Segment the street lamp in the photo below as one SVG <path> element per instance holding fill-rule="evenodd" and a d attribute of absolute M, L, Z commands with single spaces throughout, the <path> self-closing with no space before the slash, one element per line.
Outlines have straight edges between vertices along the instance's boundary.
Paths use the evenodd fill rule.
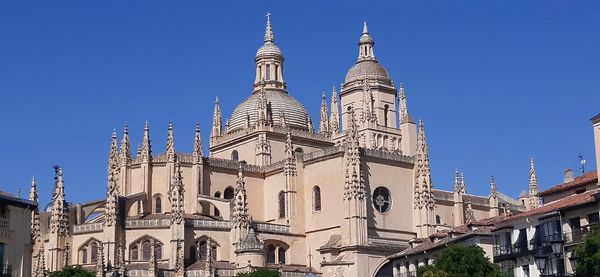
<path fill-rule="evenodd" d="M 553 254 L 557 257 L 559 257 L 561 254 L 563 249 L 563 245 L 564 241 L 560 238 L 559 237 L 555 237 L 550 241 L 551 245 Z"/>
<path fill-rule="evenodd" d="M 542 276 L 545 271 L 547 260 L 548 256 L 540 252 L 542 251 L 539 251 L 535 254 L 534 255 L 535 263 L 537 267 L 541 274 Z"/>

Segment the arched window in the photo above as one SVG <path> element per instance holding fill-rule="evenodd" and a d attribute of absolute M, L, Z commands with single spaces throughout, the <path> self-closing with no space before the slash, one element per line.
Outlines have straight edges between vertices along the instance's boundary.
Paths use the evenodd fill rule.
<path fill-rule="evenodd" d="M 82 257 L 81 262 L 82 264 L 86 264 L 88 261 L 88 249 L 89 248 L 85 247 L 80 250 L 80 253 Z"/>
<path fill-rule="evenodd" d="M 441 217 L 438 215 L 436 215 L 436 224 L 441 224 Z"/>
<path fill-rule="evenodd" d="M 389 105 L 387 104 L 385 104 L 384 109 L 384 126 L 387 127 L 388 127 L 388 121 Z"/>
<path fill-rule="evenodd" d="M 279 218 L 283 218 L 286 216 L 285 199 L 285 195 L 283 191 L 280 191 L 278 196 L 279 210 Z"/>
<path fill-rule="evenodd" d="M 275 246 L 271 245 L 268 245 L 267 248 L 267 263 L 275 263 L 275 253 L 276 249 Z"/>
<path fill-rule="evenodd" d="M 298 146 L 295 150 L 296 153 L 304 153 L 304 152 L 303 148 L 299 147 Z"/>
<path fill-rule="evenodd" d="M 142 260 L 150 260 L 151 254 L 151 244 L 150 240 L 144 240 L 142 243 Z"/>
<path fill-rule="evenodd" d="M 239 155 L 237 150 L 233 150 L 231 154 L 231 160 L 236 161 L 240 160 L 239 159 Z"/>
<path fill-rule="evenodd" d="M 98 249 L 99 249 L 100 241 L 94 238 L 91 238 L 81 245 L 78 252 L 79 254 L 79 261 L 81 264 L 85 264 L 89 263 L 96 262 Z"/>
<path fill-rule="evenodd" d="M 216 208 L 218 207 L 214 207 L 214 216 L 220 216 L 220 211 Z M 218 190 L 217 192 L 215 192 L 214 196 L 218 198 L 222 197 L 221 196 L 221 194 Z"/>
<path fill-rule="evenodd" d="M 163 247 L 164 249 L 163 243 L 153 238 L 148 236 L 144 236 L 131 244 L 129 248 L 130 253 L 129 255 L 131 260 L 143 260 L 147 261 L 151 259 L 152 244 L 153 239 L 154 243 L 155 259 L 162 259 L 163 255 Z"/>
<path fill-rule="evenodd" d="M 285 264 L 286 262 L 285 256 L 286 252 L 285 248 L 281 247 L 279 247 L 278 250 L 278 263 L 281 264 Z"/>
<path fill-rule="evenodd" d="M 98 243 L 94 242 L 93 242 L 91 246 L 91 262 L 93 263 L 97 262 L 98 254 Z"/>
<path fill-rule="evenodd" d="M 130 259 L 135 261 L 139 259 L 138 252 L 139 254 L 139 250 L 137 245 L 134 245 L 130 247 Z"/>
<path fill-rule="evenodd" d="M 270 76 L 270 64 L 267 64 L 266 67 L 266 76 L 265 80 L 267 80 L 267 81 L 271 79 Z"/>
<path fill-rule="evenodd" d="M 320 188 L 319 186 L 315 186 L 313 189 L 313 205 L 314 211 L 320 211 L 321 209 L 321 195 Z"/>
<path fill-rule="evenodd" d="M 156 244 L 155 247 L 155 255 L 156 259 L 162 259 L 162 245 L 160 244 Z"/>
<path fill-rule="evenodd" d="M 200 240 L 198 244 L 199 248 L 199 260 L 203 261 L 207 260 L 207 242 L 206 240 L 202 240 L 201 242 Z"/>
<path fill-rule="evenodd" d="M 275 73 L 274 71 L 275 75 L 275 79 L 277 82 L 279 78 L 278 77 L 279 73 L 278 70 L 279 70 L 279 66 L 277 65 L 275 65 Z"/>
<path fill-rule="evenodd" d="M 190 246 L 189 251 L 190 261 L 193 263 L 197 261 L 197 251 L 196 246 Z"/>
<path fill-rule="evenodd" d="M 156 195 L 158 196 L 155 196 L 155 213 L 158 214 L 162 213 L 162 201 L 160 197 L 160 195 Z"/>
<path fill-rule="evenodd" d="M 223 198 L 229 200 L 229 199 L 233 199 L 234 197 L 234 189 L 231 187 L 227 187 L 224 191 Z"/>

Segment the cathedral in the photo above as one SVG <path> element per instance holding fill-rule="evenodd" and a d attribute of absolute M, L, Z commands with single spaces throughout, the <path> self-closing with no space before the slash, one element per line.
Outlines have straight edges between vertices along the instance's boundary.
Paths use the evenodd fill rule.
<path fill-rule="evenodd" d="M 416 122 L 410 115 L 404 85 L 396 85 L 375 55 L 374 40 L 365 23 L 357 45 L 358 57 L 346 74 L 341 88 L 333 88 L 329 101 L 323 94 L 319 120 L 314 122 L 302 104 L 289 94 L 284 72 L 284 54 L 276 44 L 269 15 L 263 41 L 254 58 L 256 76 L 246 99 L 241 101 L 228 118 L 222 115 L 218 97 L 215 102 L 208 154 L 203 151 L 203 140 L 198 125 L 193 138 L 193 149 L 177 149 L 173 123 L 166 126 L 167 138 L 164 148 L 151 140 L 150 124 L 146 122 L 140 147 L 133 152 L 126 125 L 119 138 L 113 131 L 108 158 L 106 197 L 82 203 L 68 203 L 63 176 L 69 170 L 56 165 L 52 202 L 44 209 L 32 213 L 32 276 L 41 276 L 69 265 L 79 265 L 102 276 L 230 276 L 262 268 L 278 270 L 285 276 L 387 276 L 385 257 L 409 248 L 409 241 L 476 220 L 527 209 L 537 201 L 537 188 L 533 188 L 523 199 L 513 199 L 497 191 L 495 185 L 490 186 L 490 194 L 483 196 L 468 194 L 462 173 L 456 172 L 453 192 L 432 188 L 428 143 L 423 120 Z M 31 187 L 30 200 L 39 202 L 35 179 Z"/>

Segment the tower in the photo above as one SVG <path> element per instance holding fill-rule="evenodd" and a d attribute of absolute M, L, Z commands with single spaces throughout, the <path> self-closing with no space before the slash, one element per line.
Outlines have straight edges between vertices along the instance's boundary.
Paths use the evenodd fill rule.
<path fill-rule="evenodd" d="M 356 62 L 348 71 L 340 91 L 343 131 L 348 129 L 350 111 L 354 112 L 357 119 L 361 147 L 392 151 L 411 152 L 402 148 L 401 141 L 402 135 L 397 123 L 396 90 L 393 83 L 388 74 L 387 70 L 376 59 L 374 51 L 374 41 L 369 32 L 366 21 L 363 26 L 363 31 L 358 43 L 358 57 Z M 414 149 L 417 142 L 413 140 L 411 145 L 406 147 Z"/>
<path fill-rule="evenodd" d="M 539 190 L 536 171 L 533 158 L 530 158 L 529 179 L 529 190 L 528 197 L 527 210 L 529 210 L 537 208 L 540 206 Z"/>
<path fill-rule="evenodd" d="M 282 52 L 275 44 L 275 37 L 272 28 L 270 18 L 271 14 L 269 12 L 266 16 L 267 20 L 264 38 L 264 45 L 258 50 L 255 58 L 256 70 L 256 75 L 253 87 L 254 88 L 253 93 L 257 93 L 261 91 L 261 89 L 274 90 L 278 90 L 286 93 L 286 84 L 283 78 L 283 68 L 284 58 Z"/>

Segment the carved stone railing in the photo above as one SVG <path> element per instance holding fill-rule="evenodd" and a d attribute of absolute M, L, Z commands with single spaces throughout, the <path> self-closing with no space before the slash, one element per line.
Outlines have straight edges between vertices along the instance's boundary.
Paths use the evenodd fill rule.
<path fill-rule="evenodd" d="M 136 277 L 140 277 L 153 276 L 155 276 L 150 274 L 152 273 L 148 270 L 138 269 L 134 269 L 132 270 L 127 270 L 127 276 Z"/>
<path fill-rule="evenodd" d="M 286 225 L 273 224 L 265 223 L 256 223 L 256 228 L 258 232 L 277 233 L 289 233 L 290 231 L 290 227 Z"/>
<path fill-rule="evenodd" d="M 284 167 L 285 161 L 286 160 L 282 160 L 262 167 L 262 168 L 264 171 L 265 172 L 269 172 L 275 170 L 281 169 Z"/>
<path fill-rule="evenodd" d="M 98 232 L 103 230 L 103 225 L 102 221 L 97 223 L 89 223 L 77 225 L 76 224 L 73 228 L 73 233 L 76 234 Z"/>
<path fill-rule="evenodd" d="M 125 227 L 130 229 L 147 228 L 168 227 L 170 226 L 170 219 L 128 219 L 125 223 Z"/>
<path fill-rule="evenodd" d="M 487 206 L 489 205 L 489 198 L 482 196 L 472 195 L 468 194 L 464 196 L 464 200 L 462 200 L 466 203 L 470 203 L 469 202 L 474 205 Z"/>
<path fill-rule="evenodd" d="M 8 229 L 9 227 L 9 223 L 8 219 L 2 218 L 0 218 L 0 229 Z"/>
<path fill-rule="evenodd" d="M 204 277 L 213 276 L 212 272 L 208 270 L 186 270 L 186 276 L 189 277 Z M 221 273 L 220 273 L 216 276 L 238 276 L 236 275 L 225 275 Z M 217 270 L 218 272 L 221 270 Z"/>
<path fill-rule="evenodd" d="M 253 126 L 246 128 L 233 130 L 227 133 L 220 137 L 211 138 L 211 146 L 234 140 L 252 133 L 259 131 L 269 131 L 286 134 L 288 129 L 280 126 Z M 292 136 L 297 137 L 314 140 L 318 140 L 327 142 L 331 142 L 331 138 L 326 136 L 322 134 L 310 132 L 294 128 L 290 128 L 289 130 Z"/>
<path fill-rule="evenodd" d="M 212 229 L 223 230 L 227 230 L 231 229 L 231 223 L 230 221 L 208 220 L 191 220 L 187 221 L 195 228 L 202 229 Z"/>
<path fill-rule="evenodd" d="M 414 163 L 414 158 L 409 156 L 402 155 L 401 153 L 397 152 L 392 152 L 383 150 L 363 148 L 363 154 L 368 157 L 371 157 L 394 161 L 410 163 Z"/>
<path fill-rule="evenodd" d="M 341 145 L 337 145 L 339 146 L 336 146 L 325 148 L 321 150 L 316 151 L 304 154 L 303 156 L 303 160 L 305 161 L 309 161 L 311 160 L 320 158 L 329 155 L 342 152 L 344 151 L 344 149 Z"/>
<path fill-rule="evenodd" d="M 204 161 L 209 165 L 215 167 L 225 168 L 229 169 L 238 170 L 240 162 L 226 159 L 216 158 L 208 158 Z M 263 172 L 260 166 L 246 163 L 242 163 L 242 170 L 245 172 L 254 172 L 261 173 Z"/>

